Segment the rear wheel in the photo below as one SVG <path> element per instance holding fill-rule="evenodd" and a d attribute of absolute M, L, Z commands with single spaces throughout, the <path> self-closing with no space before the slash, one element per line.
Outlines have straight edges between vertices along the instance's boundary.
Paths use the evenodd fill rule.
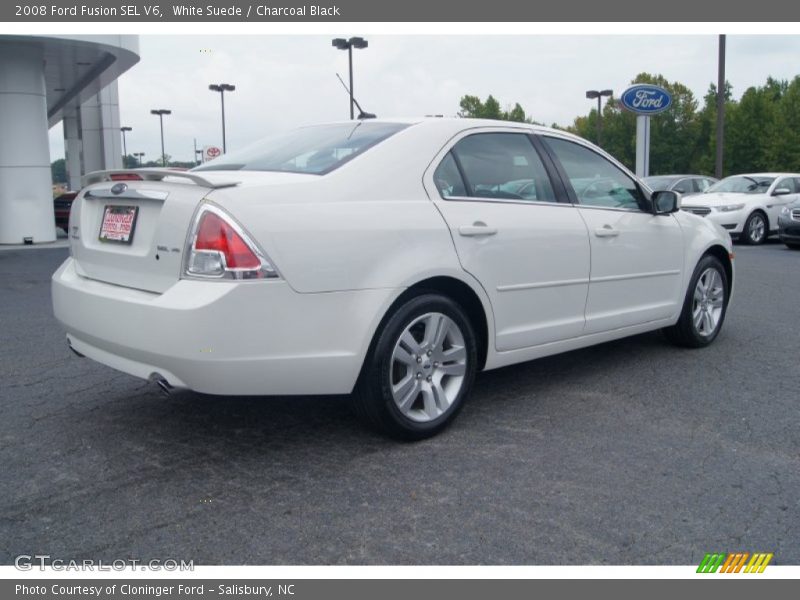
<path fill-rule="evenodd" d="M 786 246 L 790 249 L 795 250 L 800 250 L 800 243 L 790 242 L 784 242 Z"/>
<path fill-rule="evenodd" d="M 449 424 L 460 410 L 474 380 L 477 361 L 476 337 L 472 325 L 459 305 L 448 298 L 437 294 L 425 294 L 409 300 L 399 307 L 384 324 L 368 356 L 360 379 L 353 396 L 356 411 L 367 424 L 395 438 L 410 440 L 419 440 L 436 434 Z"/>
<path fill-rule="evenodd" d="M 698 263 L 691 279 L 680 317 L 676 325 L 663 330 L 669 340 L 678 345 L 695 348 L 707 346 L 713 342 L 722 327 L 727 309 L 729 284 L 726 272 L 719 259 L 711 255 L 706 255 Z"/>
<path fill-rule="evenodd" d="M 768 226 L 766 217 L 763 213 L 756 211 L 749 216 L 745 224 L 741 237 L 744 242 L 751 245 L 757 245 L 765 242 L 768 234 Z"/>

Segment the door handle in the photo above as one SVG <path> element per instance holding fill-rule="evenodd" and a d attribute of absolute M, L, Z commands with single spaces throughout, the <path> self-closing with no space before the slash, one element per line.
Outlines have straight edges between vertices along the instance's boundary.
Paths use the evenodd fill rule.
<path fill-rule="evenodd" d="M 618 237 L 620 231 L 607 224 L 602 227 L 595 229 L 595 233 L 596 237 Z"/>
<path fill-rule="evenodd" d="M 460 226 L 458 231 L 461 236 L 469 237 L 488 236 L 495 235 L 498 229 L 489 227 L 485 223 L 477 222 L 470 226 Z"/>

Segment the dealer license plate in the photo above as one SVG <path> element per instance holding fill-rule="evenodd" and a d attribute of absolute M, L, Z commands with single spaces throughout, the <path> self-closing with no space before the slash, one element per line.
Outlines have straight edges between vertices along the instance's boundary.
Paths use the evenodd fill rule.
<path fill-rule="evenodd" d="M 135 228 L 138 211 L 138 206 L 128 206 L 106 205 L 104 211 L 103 218 L 99 235 L 99 240 L 103 242 L 109 242 L 125 244 L 131 244 Z"/>

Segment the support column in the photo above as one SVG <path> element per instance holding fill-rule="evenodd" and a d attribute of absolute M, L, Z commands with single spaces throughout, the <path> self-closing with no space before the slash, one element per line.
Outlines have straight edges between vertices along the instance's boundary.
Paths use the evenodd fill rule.
<path fill-rule="evenodd" d="M 114 81 L 90 99 L 83 103 L 80 108 L 80 118 L 84 174 L 99 170 L 122 168 L 122 155 L 117 82 Z"/>
<path fill-rule="evenodd" d="M 637 115 L 636 120 L 636 175 L 639 177 L 645 177 L 649 176 L 650 144 L 650 116 L 646 115 Z"/>
<path fill-rule="evenodd" d="M 0 43 L 0 244 L 19 244 L 30 238 L 34 243 L 56 241 L 53 206 L 43 54 L 40 48 L 23 44 Z"/>
<path fill-rule="evenodd" d="M 78 109 L 69 112 L 65 112 L 63 119 L 65 158 L 67 177 L 67 183 L 71 191 L 75 191 L 79 190 L 81 186 L 82 164 L 82 141 L 80 135 L 80 114 Z"/>

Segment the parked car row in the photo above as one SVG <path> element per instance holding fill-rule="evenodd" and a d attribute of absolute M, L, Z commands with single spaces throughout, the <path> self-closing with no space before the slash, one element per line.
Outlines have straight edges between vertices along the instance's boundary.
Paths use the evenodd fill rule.
<path fill-rule="evenodd" d="M 697 175 L 674 175 L 649 177 L 644 180 L 654 191 L 663 189 L 681 192 L 683 196 L 682 209 L 715 222 L 728 231 L 734 240 L 753 245 L 763 244 L 770 235 L 777 235 L 789 248 L 800 249 L 800 173 L 755 173 L 730 176 L 720 181 Z M 698 191 L 707 181 L 714 181 L 704 189 Z"/>

